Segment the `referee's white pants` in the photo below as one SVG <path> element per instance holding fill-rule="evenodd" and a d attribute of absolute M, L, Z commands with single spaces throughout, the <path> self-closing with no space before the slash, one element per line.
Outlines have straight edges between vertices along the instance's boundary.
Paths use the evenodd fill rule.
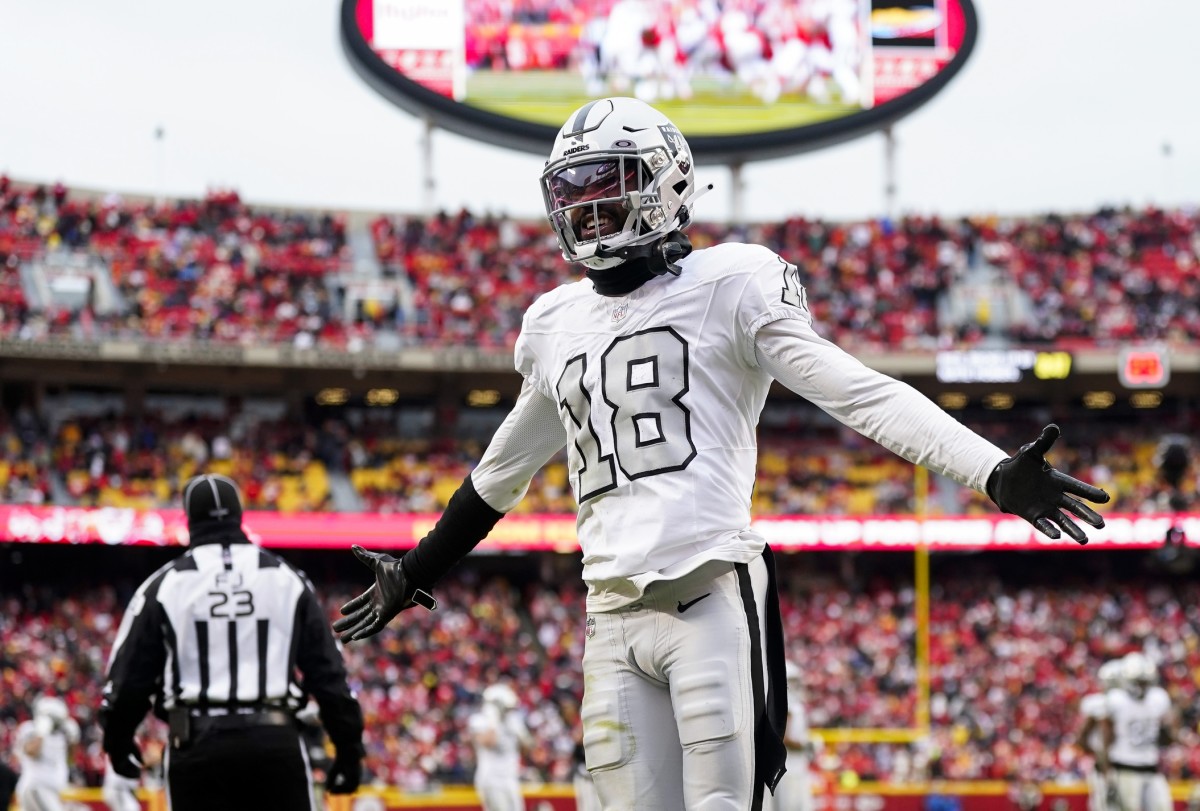
<path fill-rule="evenodd" d="M 1113 773 L 1120 806 L 1119 811 L 1173 811 L 1173 803 L 1171 799 L 1169 785 L 1165 776 L 1160 773 L 1147 772 L 1124 769 L 1114 766 Z"/>
<path fill-rule="evenodd" d="M 23 811 L 63 811 L 64 807 L 58 789 L 32 782 L 25 784 L 18 784 L 16 793 L 19 808 Z"/>
<path fill-rule="evenodd" d="M 756 690 L 764 691 L 767 567 L 761 557 L 744 566 L 714 561 L 679 579 L 653 583 L 638 602 L 619 610 L 588 615 L 595 620 L 594 633 L 586 639 L 583 666 L 585 685 L 582 713 L 586 759 L 603 811 L 749 811 L 762 802 L 755 785 Z M 751 626 L 759 637 L 752 645 Z"/>

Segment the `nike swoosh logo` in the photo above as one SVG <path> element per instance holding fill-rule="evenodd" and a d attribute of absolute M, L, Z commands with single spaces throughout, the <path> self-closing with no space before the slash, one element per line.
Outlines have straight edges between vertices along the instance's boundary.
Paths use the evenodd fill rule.
<path fill-rule="evenodd" d="M 647 127 L 639 128 L 635 128 L 627 126 L 623 126 L 623 129 L 628 132 L 633 133 L 644 131 L 650 129 Z"/>
<path fill-rule="evenodd" d="M 700 601 L 711 595 L 711 591 L 686 603 L 680 602 L 677 603 L 677 609 L 679 613 L 683 613 Z"/>

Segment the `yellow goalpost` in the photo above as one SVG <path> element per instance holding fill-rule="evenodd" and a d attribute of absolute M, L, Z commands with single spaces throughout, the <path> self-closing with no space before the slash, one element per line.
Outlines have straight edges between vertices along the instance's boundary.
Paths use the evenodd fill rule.
<path fill-rule="evenodd" d="M 930 578 L 928 547 L 919 539 L 914 552 L 914 597 L 916 688 L 917 692 L 914 723 L 911 727 L 897 728 L 827 728 L 813 729 L 811 733 L 827 743 L 911 743 L 928 738 L 930 734 L 929 600 Z M 914 466 L 914 503 L 917 520 L 921 520 L 927 515 L 928 472 L 924 467 Z"/>

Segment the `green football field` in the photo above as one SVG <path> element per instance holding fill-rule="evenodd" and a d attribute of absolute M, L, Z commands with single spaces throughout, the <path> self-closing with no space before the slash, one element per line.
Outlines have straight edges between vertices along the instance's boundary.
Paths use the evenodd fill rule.
<path fill-rule="evenodd" d="M 784 95 L 773 105 L 764 104 L 738 84 L 724 86 L 712 79 L 693 80 L 694 96 L 688 101 L 658 101 L 653 105 L 669 116 L 686 135 L 735 135 L 741 133 L 794 128 L 859 111 L 859 106 L 836 103 L 819 104 L 799 95 Z M 581 77 L 573 72 L 526 71 L 522 72 L 477 71 L 469 76 L 465 103 L 511 117 L 559 127 L 571 112 L 589 100 Z"/>

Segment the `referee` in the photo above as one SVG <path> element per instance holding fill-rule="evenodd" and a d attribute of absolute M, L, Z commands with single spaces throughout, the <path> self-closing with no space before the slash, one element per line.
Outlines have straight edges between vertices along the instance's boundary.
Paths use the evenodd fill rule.
<path fill-rule="evenodd" d="M 363 718 L 358 702 L 348 686 L 343 660 L 312 586 L 305 575 L 270 552 L 251 544 L 241 527 L 242 509 L 237 486 L 225 476 L 203 475 L 189 480 L 182 494 L 192 548 L 147 578 L 136 592 L 125 612 L 110 659 L 101 710 L 105 749 L 116 772 L 135 779 L 143 768 L 134 732 L 150 708 L 170 726 L 165 769 L 169 806 L 175 811 L 314 809 L 312 772 L 295 715 L 311 695 L 318 704 L 321 720 L 337 751 L 325 782 L 329 794 L 353 793 L 361 779 Z"/>

